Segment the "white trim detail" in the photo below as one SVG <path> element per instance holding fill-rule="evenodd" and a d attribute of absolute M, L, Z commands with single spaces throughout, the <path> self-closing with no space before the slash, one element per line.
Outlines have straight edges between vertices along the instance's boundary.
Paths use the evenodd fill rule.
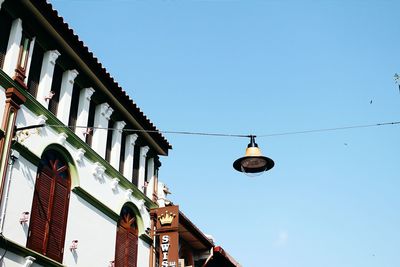
<path fill-rule="evenodd" d="M 125 193 L 125 195 L 126 199 L 130 200 L 132 196 L 132 191 L 133 193 L 132 189 L 127 189 Z"/>
<path fill-rule="evenodd" d="M 94 165 L 93 173 L 92 171 L 94 177 L 98 180 L 100 181 L 104 181 L 104 175 L 106 168 L 99 163 L 97 161 Z"/>
<path fill-rule="evenodd" d="M 25 262 L 23 266 L 24 267 L 29 267 L 33 264 L 36 259 L 37 258 L 35 258 L 31 256 L 27 256 L 26 258 L 25 256 Z"/>
<path fill-rule="evenodd" d="M 75 155 L 75 159 L 77 162 L 78 163 L 82 163 L 83 161 L 83 157 L 86 151 L 84 149 L 80 148 L 79 148 L 76 153 Z"/>
<path fill-rule="evenodd" d="M 60 133 L 57 138 L 57 142 L 62 145 L 64 145 L 68 136 L 66 133 Z"/>
<path fill-rule="evenodd" d="M 113 191 L 114 191 L 116 190 L 120 180 L 119 178 L 113 178 L 111 181 L 110 186 Z"/>

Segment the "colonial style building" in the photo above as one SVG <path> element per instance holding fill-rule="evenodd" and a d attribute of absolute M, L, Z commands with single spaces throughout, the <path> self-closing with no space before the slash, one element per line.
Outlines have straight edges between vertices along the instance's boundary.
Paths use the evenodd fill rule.
<path fill-rule="evenodd" d="M 192 224 L 180 211 L 176 210 L 178 241 L 179 250 L 175 262 L 164 263 L 163 258 L 166 228 L 160 220 L 165 204 L 166 187 L 158 181 L 159 157 L 168 155 L 170 144 L 79 39 L 58 14 L 45 0 L 0 0 L 0 118 L 2 122 L 0 130 L 0 264 L 5 267 L 22 266 L 84 266 L 135 267 L 178 266 L 179 261 L 185 266 L 204 264 L 214 256 L 213 243 Z"/>

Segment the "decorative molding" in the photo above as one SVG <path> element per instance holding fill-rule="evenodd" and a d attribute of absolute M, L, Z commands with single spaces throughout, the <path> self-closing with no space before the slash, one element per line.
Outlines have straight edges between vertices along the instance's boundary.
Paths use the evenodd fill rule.
<path fill-rule="evenodd" d="M 115 191 L 117 188 L 118 184 L 120 181 L 120 179 L 118 178 L 113 178 L 111 181 L 110 185 L 112 190 Z"/>
<path fill-rule="evenodd" d="M 130 145 L 134 146 L 138 137 L 138 135 L 136 134 L 129 134 L 131 135 L 127 135 L 126 138 L 126 143 L 128 143 Z"/>
<path fill-rule="evenodd" d="M 28 129 L 20 131 L 16 134 L 16 137 L 17 141 L 22 143 L 31 136 L 31 131 Z"/>
<path fill-rule="evenodd" d="M 39 115 L 37 121 L 38 124 L 45 124 L 48 118 L 44 115 Z"/>
<path fill-rule="evenodd" d="M 88 87 L 88 88 L 81 89 L 86 91 L 84 91 L 85 98 L 89 101 L 90 101 L 92 96 L 95 91 L 92 87 Z"/>
<path fill-rule="evenodd" d="M 76 70 L 75 69 L 66 71 L 67 73 L 67 79 L 70 84 L 73 84 L 75 79 L 78 75 L 80 73 Z"/>
<path fill-rule="evenodd" d="M 26 267 L 30 267 L 36 259 L 36 258 L 31 256 L 27 256 L 26 258 L 25 256 L 25 262 L 23 266 Z"/>
<path fill-rule="evenodd" d="M 37 121 L 38 126 L 40 124 L 46 124 L 46 122 L 48 118 L 44 115 L 39 115 Z M 36 132 L 39 136 L 41 134 L 42 130 L 43 129 L 39 127 L 37 129 L 36 127 Z"/>
<path fill-rule="evenodd" d="M 111 107 L 109 107 L 106 112 L 105 115 L 104 115 L 107 120 L 110 120 L 111 116 L 114 111 Z"/>
<path fill-rule="evenodd" d="M 97 105 L 100 106 L 100 114 L 106 118 L 108 120 L 110 120 L 110 118 L 114 110 L 113 110 L 107 102 L 104 102 L 104 103 Z"/>
<path fill-rule="evenodd" d="M 61 55 L 60 52 L 59 52 L 56 50 L 50 50 L 52 51 L 48 51 L 49 55 L 49 63 L 52 63 L 50 64 L 55 65 L 57 58 Z"/>
<path fill-rule="evenodd" d="M 133 190 L 131 189 L 127 189 L 125 193 L 125 195 L 126 199 L 130 200 L 132 195 Z"/>
<path fill-rule="evenodd" d="M 57 138 L 58 143 L 62 145 L 65 145 L 66 140 L 68 136 L 66 133 L 60 133 Z"/>
<path fill-rule="evenodd" d="M 146 157 L 148 152 L 149 152 L 149 147 L 147 146 L 143 146 L 145 147 L 141 147 L 140 152 L 140 153 L 142 157 Z"/>
<path fill-rule="evenodd" d="M 127 125 L 126 124 L 124 121 L 117 121 L 116 123 L 115 121 L 114 128 L 120 133 L 122 133 L 123 128 Z"/>
<path fill-rule="evenodd" d="M 97 162 L 94 164 L 93 175 L 97 180 L 102 181 L 104 180 L 104 175 L 106 168 L 103 166 L 98 162 Z"/>
<path fill-rule="evenodd" d="M 80 148 L 79 148 L 75 154 L 75 159 L 78 163 L 82 163 L 83 161 L 83 157 L 86 151 L 84 149 Z"/>

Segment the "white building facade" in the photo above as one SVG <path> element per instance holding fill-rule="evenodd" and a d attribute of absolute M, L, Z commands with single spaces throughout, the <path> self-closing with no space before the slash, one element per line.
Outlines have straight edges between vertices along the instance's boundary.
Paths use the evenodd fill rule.
<path fill-rule="evenodd" d="M 140 267 L 155 266 L 152 230 L 154 226 L 149 211 L 157 207 L 159 156 L 166 156 L 171 146 L 110 75 L 45 0 L 0 0 L 0 113 L 1 123 L 0 157 L 0 266 L 79 266 Z"/>

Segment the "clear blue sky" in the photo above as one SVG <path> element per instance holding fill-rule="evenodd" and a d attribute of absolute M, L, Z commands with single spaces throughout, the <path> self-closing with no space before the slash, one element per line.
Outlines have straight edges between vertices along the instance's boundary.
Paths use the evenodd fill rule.
<path fill-rule="evenodd" d="M 393 79 L 393 74 L 400 71 L 400 1 L 391 0 L 323 1 L 240 1 L 218 0 L 198 1 L 80 0 L 51 0 L 57 10 L 159 129 L 231 133 L 263 134 L 395 121 L 400 120 L 400 92 Z M 168 158 L 163 158 L 160 179 L 168 184 L 172 193 L 171 198 L 202 231 L 214 235 L 217 244 L 221 245 L 245 267 L 263 266 L 282 267 L 400 267 L 400 125 L 340 131 L 261 138 L 256 139 L 264 154 L 274 159 L 275 168 L 259 177 L 250 178 L 234 171 L 231 162 L 243 155 L 248 139 L 167 135 L 174 148 Z"/>

